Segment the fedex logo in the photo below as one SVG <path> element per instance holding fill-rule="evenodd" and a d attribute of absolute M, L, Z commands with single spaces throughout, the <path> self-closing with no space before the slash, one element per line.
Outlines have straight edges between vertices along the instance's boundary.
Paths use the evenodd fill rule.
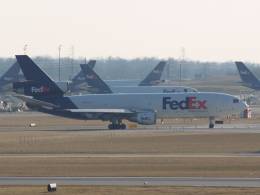
<path fill-rule="evenodd" d="M 46 86 L 42 86 L 39 88 L 35 87 L 31 87 L 31 92 L 34 93 L 46 93 L 50 91 L 50 89 Z"/>
<path fill-rule="evenodd" d="M 95 75 L 88 74 L 86 75 L 87 79 L 93 80 L 96 79 Z"/>
<path fill-rule="evenodd" d="M 85 79 L 85 77 L 80 76 L 76 79 L 79 81 L 84 81 Z"/>
<path fill-rule="evenodd" d="M 176 100 L 174 100 L 170 97 L 163 97 L 163 109 L 166 110 L 167 108 L 168 107 L 173 110 L 181 109 L 182 110 L 186 109 L 195 110 L 193 109 L 198 109 L 202 110 L 207 109 L 206 105 L 207 101 L 205 100 L 197 100 L 195 96 L 190 96 L 192 97 L 186 97 L 186 99 L 179 102 Z"/>

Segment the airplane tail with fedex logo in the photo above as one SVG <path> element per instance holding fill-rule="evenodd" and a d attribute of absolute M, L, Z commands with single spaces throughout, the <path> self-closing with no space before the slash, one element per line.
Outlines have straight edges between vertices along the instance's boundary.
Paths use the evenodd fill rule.
<path fill-rule="evenodd" d="M 150 72 L 144 80 L 140 82 L 139 86 L 149 86 L 158 85 L 156 84 L 160 83 L 160 78 L 161 80 L 162 73 L 166 65 L 166 62 L 164 61 L 160 61 L 158 65 L 151 71 L 153 72 Z"/>
<path fill-rule="evenodd" d="M 16 55 L 17 62 L 18 62 L 26 80 L 27 81 L 21 82 L 17 82 L 13 84 L 13 87 L 15 91 L 23 92 L 23 94 L 29 96 L 34 96 L 32 97 L 37 98 L 52 97 L 63 96 L 64 93 L 48 75 L 42 70 L 26 55 Z"/>
<path fill-rule="evenodd" d="M 81 71 L 72 79 L 72 84 L 71 82 L 70 88 L 71 92 L 81 92 L 85 93 L 85 92 L 89 91 L 90 86 L 88 84 L 87 80 L 86 80 L 84 71 L 83 71 L 81 67 Z M 96 60 L 90 60 L 87 64 L 83 64 L 82 66 L 86 66 L 87 67 L 91 70 L 93 70 L 94 67 L 96 63 Z"/>
<path fill-rule="evenodd" d="M 85 80 L 89 87 L 88 91 L 92 93 L 101 94 L 109 93 L 113 93 L 109 86 L 102 80 L 99 76 L 91 67 L 86 64 L 80 64 L 82 71 L 84 74 L 84 76 Z M 91 59 L 90 63 L 92 61 Z"/>
<path fill-rule="evenodd" d="M 256 76 L 249 70 L 243 62 L 235 62 L 236 65 L 241 79 L 246 85 L 252 88 L 260 88 L 260 83 Z"/>

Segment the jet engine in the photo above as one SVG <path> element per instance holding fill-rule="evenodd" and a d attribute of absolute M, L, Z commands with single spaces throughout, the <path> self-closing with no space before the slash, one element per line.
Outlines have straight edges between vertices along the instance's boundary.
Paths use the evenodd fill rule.
<path fill-rule="evenodd" d="M 156 113 L 154 112 L 139 112 L 138 114 L 137 112 L 135 116 L 130 118 L 129 120 L 133 122 L 137 122 L 138 124 L 145 125 L 151 125 L 156 124 Z"/>

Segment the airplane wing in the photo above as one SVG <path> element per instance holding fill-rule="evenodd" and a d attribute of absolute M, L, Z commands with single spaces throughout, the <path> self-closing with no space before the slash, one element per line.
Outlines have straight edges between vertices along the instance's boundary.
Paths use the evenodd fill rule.
<path fill-rule="evenodd" d="M 113 114 L 131 114 L 136 113 L 126 109 L 65 109 L 65 111 L 68 111 L 74 113 L 96 113 Z M 14 97 L 18 98 L 24 101 L 32 106 L 43 107 L 51 109 L 55 109 L 60 108 L 60 107 L 54 104 L 39 100 L 34 99 L 33 97 L 21 95 L 14 95 Z"/>
<path fill-rule="evenodd" d="M 105 113 L 110 114 L 108 113 L 114 114 L 112 113 L 117 114 L 131 114 L 135 113 L 127 109 L 66 109 L 66 111 L 69 111 L 75 113 Z"/>

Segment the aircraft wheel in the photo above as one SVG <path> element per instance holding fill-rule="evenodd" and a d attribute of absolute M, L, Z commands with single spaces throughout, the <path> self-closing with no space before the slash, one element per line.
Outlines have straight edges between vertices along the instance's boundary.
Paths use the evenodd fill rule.
<path fill-rule="evenodd" d="M 209 128 L 214 128 L 214 124 L 209 124 Z"/>
<path fill-rule="evenodd" d="M 119 125 L 121 126 L 121 129 L 126 129 L 126 125 L 124 124 Z"/>
<path fill-rule="evenodd" d="M 108 125 L 108 129 L 112 130 L 119 129 L 126 129 L 126 125 L 122 123 L 117 124 L 119 123 L 112 123 Z"/>
<path fill-rule="evenodd" d="M 108 127 L 108 129 L 112 130 L 113 128 L 114 130 L 114 125 L 113 124 L 109 124 Z"/>

